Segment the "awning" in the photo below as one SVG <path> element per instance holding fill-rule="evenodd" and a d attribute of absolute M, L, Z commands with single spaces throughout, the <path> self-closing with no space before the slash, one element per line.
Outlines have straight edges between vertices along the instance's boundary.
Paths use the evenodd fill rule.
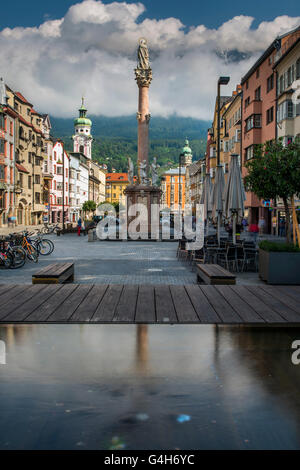
<path fill-rule="evenodd" d="M 23 165 L 16 163 L 16 168 L 17 168 L 19 172 L 21 172 L 29 174 L 29 172 Z"/>

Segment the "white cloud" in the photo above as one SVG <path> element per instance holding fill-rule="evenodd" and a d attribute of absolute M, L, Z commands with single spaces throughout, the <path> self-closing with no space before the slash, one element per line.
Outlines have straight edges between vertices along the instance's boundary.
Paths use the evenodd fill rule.
<path fill-rule="evenodd" d="M 40 111 L 59 116 L 74 116 L 82 94 L 85 95 L 90 114 L 104 114 L 110 116 L 133 114 L 137 108 L 137 90 L 133 70 L 136 65 L 136 51 L 138 39 L 142 36 L 147 37 L 150 50 L 150 57 L 153 70 L 153 81 L 150 88 L 150 105 L 152 115 L 167 115 L 175 113 L 184 116 L 191 116 L 203 119 L 211 119 L 216 90 L 217 77 L 221 74 L 231 76 L 230 86 L 224 89 L 228 95 L 256 59 L 275 37 L 298 26 L 300 22 L 300 17 L 294 18 L 286 16 L 277 17 L 272 21 L 260 23 L 256 29 L 252 29 L 253 17 L 237 16 L 226 22 L 217 29 L 210 29 L 200 24 L 188 29 L 177 19 L 172 17 L 161 20 L 149 19 L 139 20 L 146 7 L 141 3 L 130 4 L 113 2 L 107 5 L 95 0 L 86 0 L 70 7 L 64 18 L 46 21 L 41 25 L 30 28 L 6 28 L 0 32 L 0 74 L 13 89 L 21 91 Z M 226 59 L 228 52 L 233 50 L 246 55 L 247 59 L 229 63 Z"/>

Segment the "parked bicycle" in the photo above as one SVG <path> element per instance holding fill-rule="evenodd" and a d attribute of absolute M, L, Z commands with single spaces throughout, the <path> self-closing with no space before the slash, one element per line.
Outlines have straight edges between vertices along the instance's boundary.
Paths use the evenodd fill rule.
<path fill-rule="evenodd" d="M 53 252 L 54 248 L 54 244 L 51 240 L 44 238 L 43 234 L 39 231 L 34 235 L 35 234 L 29 234 L 28 240 L 29 240 L 31 244 L 35 247 L 39 254 L 44 255 L 49 255 Z M 37 238 L 29 238 L 33 235 Z"/>
<path fill-rule="evenodd" d="M 56 233 L 61 229 L 59 225 L 60 224 L 52 224 L 44 223 L 44 227 L 41 230 L 42 233 L 47 234 Z"/>

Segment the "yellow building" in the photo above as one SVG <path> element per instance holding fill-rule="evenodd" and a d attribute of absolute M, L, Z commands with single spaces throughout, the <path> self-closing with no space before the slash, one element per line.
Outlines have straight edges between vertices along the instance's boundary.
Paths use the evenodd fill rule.
<path fill-rule="evenodd" d="M 106 173 L 106 201 L 111 203 L 120 201 L 121 198 L 121 204 L 125 204 L 126 200 L 126 196 L 124 195 L 124 191 L 129 184 L 128 173 Z"/>
<path fill-rule="evenodd" d="M 45 151 L 43 129 L 43 116 L 33 109 L 33 105 L 19 92 L 14 92 L 7 86 L 8 104 L 17 112 L 16 125 L 15 162 L 16 170 L 16 197 L 17 223 L 26 225 L 42 223 L 42 218 L 46 210 L 43 200 L 44 187 L 43 176 L 43 167 L 44 161 L 47 157 Z"/>
<path fill-rule="evenodd" d="M 218 102 L 216 98 L 213 122 L 211 127 L 210 134 L 211 138 L 208 159 L 209 157 L 209 164 L 208 166 L 212 180 L 213 182 L 214 180 L 217 163 L 217 156 L 218 134 Z M 231 101 L 233 97 L 227 96 L 221 96 L 220 99 L 220 163 L 224 162 L 223 147 L 222 142 L 225 136 L 226 131 L 225 126 L 225 122 L 223 116 Z"/>
<path fill-rule="evenodd" d="M 239 155 L 239 161 L 241 165 L 241 157 L 242 153 L 241 144 L 242 118 L 241 120 L 242 110 L 242 96 L 241 87 L 239 84 L 233 93 L 231 102 L 227 105 L 225 110 L 222 115 L 223 119 L 225 133 L 223 136 L 222 148 L 222 152 L 220 161 L 224 168 L 225 176 L 225 180 L 227 179 L 227 175 L 229 170 L 230 159 L 231 154 L 235 154 Z"/>

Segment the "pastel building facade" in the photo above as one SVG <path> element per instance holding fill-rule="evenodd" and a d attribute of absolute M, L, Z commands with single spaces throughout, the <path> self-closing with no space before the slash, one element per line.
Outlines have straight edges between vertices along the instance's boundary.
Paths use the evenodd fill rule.
<path fill-rule="evenodd" d="M 63 146 L 61 142 L 55 142 L 52 151 L 52 163 L 51 168 L 53 171 L 53 177 L 50 182 L 50 204 L 51 222 L 56 223 L 63 223 L 63 209 L 64 211 L 64 220 L 65 222 L 69 220 L 69 175 L 70 159 L 66 152 L 63 152 Z M 64 199 L 64 208 L 63 205 L 63 197 Z"/>

